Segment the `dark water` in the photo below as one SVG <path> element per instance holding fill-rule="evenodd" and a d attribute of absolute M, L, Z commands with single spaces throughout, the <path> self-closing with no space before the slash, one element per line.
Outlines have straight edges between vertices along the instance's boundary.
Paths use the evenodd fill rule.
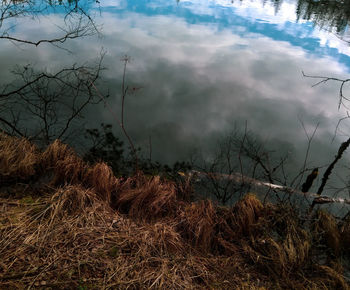
<path fill-rule="evenodd" d="M 34 41 L 59 37 L 63 32 L 59 27 L 66 29 L 74 26 L 80 15 L 87 21 L 92 20 L 98 33 L 92 29 L 91 35 L 56 44 L 42 43 L 38 46 L 1 39 L 0 46 L 1 69 L 0 73 L 1 85 L 6 90 L 6 84 L 13 83 L 12 89 L 24 82 L 12 71 L 29 65 L 39 72 L 54 73 L 60 69 L 75 64 L 91 65 L 97 62 L 102 51 L 104 55 L 102 64 L 104 68 L 96 85 L 103 94 L 109 93 L 108 103 L 119 119 L 121 114 L 121 91 L 123 72 L 122 56 L 127 55 L 130 59 L 126 69 L 126 84 L 132 93 L 126 96 L 125 107 L 125 125 L 134 142 L 148 154 L 150 141 L 152 145 L 152 158 L 161 162 L 171 163 L 180 160 L 187 160 L 200 152 L 208 161 L 215 156 L 218 142 L 234 131 L 239 132 L 246 130 L 278 160 L 282 156 L 289 156 L 289 169 L 294 175 L 305 164 L 307 168 L 320 167 L 320 173 L 333 159 L 340 144 L 348 138 L 349 127 L 346 119 L 337 127 L 338 121 L 348 114 L 345 106 L 338 108 L 340 83 L 331 81 L 312 87 L 318 80 L 303 77 L 303 74 L 347 78 L 350 67 L 349 29 L 350 1 L 223 1 L 206 1 L 202 0 L 186 1 L 159 0 L 155 1 L 100 0 L 99 2 L 35 2 L 31 7 L 27 2 L 2 2 L 3 11 L 12 3 L 17 10 L 20 4 L 22 8 L 32 7 L 29 13 L 10 14 L 2 23 L 1 32 L 15 37 Z M 113 124 L 115 134 L 124 138 L 115 119 L 106 106 L 101 104 L 87 107 L 81 113 L 82 118 L 71 123 L 72 128 L 79 128 L 63 136 L 83 151 L 85 144 L 82 136 L 85 128 L 97 128 L 101 122 Z M 35 109 L 30 111 L 4 98 L 1 114 L 10 120 L 17 120 L 18 127 L 28 135 L 35 136 L 44 124 L 35 119 Z M 348 157 L 345 153 L 343 165 L 338 168 L 340 178 L 334 177 L 337 188 L 347 185 L 348 170 L 346 166 Z M 308 140 L 317 126 L 305 163 Z M 66 118 L 63 105 L 57 113 L 58 117 Z M 49 138 L 54 139 L 59 134 L 54 129 Z M 55 83 L 49 91 L 54 92 L 59 84 Z M 67 105 L 73 97 L 67 94 Z M 8 126 L 2 122 L 3 129 L 9 130 Z M 346 83 L 343 90 L 346 95 L 348 87 Z"/>

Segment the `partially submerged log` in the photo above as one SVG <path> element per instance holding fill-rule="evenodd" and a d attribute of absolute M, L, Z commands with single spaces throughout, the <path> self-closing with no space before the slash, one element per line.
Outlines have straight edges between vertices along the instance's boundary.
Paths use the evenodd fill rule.
<path fill-rule="evenodd" d="M 299 190 L 286 186 L 265 182 L 249 177 L 243 175 L 239 173 L 230 174 L 226 174 L 210 172 L 209 173 L 193 170 L 186 175 L 193 180 L 198 182 L 204 178 L 213 179 L 225 179 L 232 180 L 237 183 L 246 184 L 251 184 L 258 187 L 265 187 L 275 191 L 284 192 L 290 194 L 296 194 L 309 197 L 307 198 L 313 198 L 313 204 L 326 204 L 333 203 L 346 204 L 350 205 L 350 199 L 340 198 L 334 198 L 327 196 L 323 195 L 321 196 L 318 194 L 310 192 L 303 192 Z"/>

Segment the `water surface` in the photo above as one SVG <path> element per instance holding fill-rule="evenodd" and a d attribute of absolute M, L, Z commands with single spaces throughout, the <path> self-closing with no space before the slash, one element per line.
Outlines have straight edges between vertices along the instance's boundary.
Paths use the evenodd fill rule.
<path fill-rule="evenodd" d="M 346 116 L 346 108 L 338 107 L 340 83 L 329 82 L 312 87 L 316 80 L 303 77 L 302 72 L 306 74 L 347 78 L 350 67 L 350 56 L 348 23 L 349 15 L 346 3 L 322 1 L 213 1 L 196 0 L 192 1 L 178 1 L 160 0 L 150 1 L 102 0 L 98 2 L 78 2 L 94 20 L 102 34 L 69 41 L 61 45 L 63 49 L 45 43 L 36 47 L 28 45 L 17 45 L 2 39 L 0 46 L 2 67 L 0 74 L 3 85 L 15 78 L 9 71 L 16 65 L 34 64 L 36 68 L 52 71 L 73 63 L 91 63 L 97 59 L 102 49 L 105 53 L 103 64 L 106 69 L 98 84 L 101 91 L 108 89 L 110 97 L 107 102 L 120 117 L 121 103 L 120 94 L 123 69 L 121 58 L 126 54 L 132 60 L 127 64 L 126 84 L 139 89 L 126 97 L 125 120 L 127 129 L 136 144 L 147 153 L 150 137 L 152 141 L 152 159 L 168 163 L 187 159 L 200 150 L 207 157 L 214 155 L 218 141 L 236 129 L 242 130 L 246 127 L 275 155 L 290 155 L 291 167 L 296 171 L 303 166 L 309 133 L 309 137 L 318 125 L 308 157 L 307 167 L 323 166 L 331 162 L 340 144 L 348 138 L 348 126 L 345 119 L 335 131 L 339 119 Z M 19 37 L 38 39 L 58 34 L 57 24 L 62 25 L 65 14 L 58 1 L 37 19 L 19 17 L 8 22 L 11 33 Z M 87 128 L 98 127 L 100 122 L 113 123 L 116 135 L 123 137 L 111 113 L 102 104 L 91 108 L 85 112 L 85 119 L 80 122 Z M 343 176 L 348 174 L 342 169 Z"/>

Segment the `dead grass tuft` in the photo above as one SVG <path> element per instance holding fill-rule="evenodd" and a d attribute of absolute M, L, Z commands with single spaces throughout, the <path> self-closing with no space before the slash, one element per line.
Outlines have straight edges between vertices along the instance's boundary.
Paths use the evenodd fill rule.
<path fill-rule="evenodd" d="M 329 250 L 331 250 L 334 255 L 338 256 L 340 252 L 340 246 L 341 248 L 340 239 L 341 238 L 339 229 L 335 218 L 325 211 L 320 210 L 316 212 L 315 221 L 313 225 L 313 234 L 315 241 L 316 245 L 319 246 L 326 245 Z"/>
<path fill-rule="evenodd" d="M 350 289 L 349 285 L 346 282 L 343 275 L 337 270 L 337 266 L 334 267 L 334 265 L 329 266 L 325 265 L 317 265 L 316 267 L 318 272 L 320 273 L 319 277 L 317 282 L 322 285 L 323 284 L 324 285 L 326 289 L 343 289 L 345 290 Z"/>
<path fill-rule="evenodd" d="M 214 205 L 212 201 L 207 200 L 203 200 L 198 202 L 193 202 L 185 205 L 183 209 L 180 208 L 177 215 L 178 225 L 179 230 L 183 233 L 184 237 L 195 247 L 207 252 L 212 248 L 212 245 L 215 234 L 216 216 L 216 210 Z"/>
<path fill-rule="evenodd" d="M 99 213 L 104 212 L 108 213 L 110 210 L 109 205 L 104 201 L 97 197 L 93 191 L 84 188 L 80 186 L 74 186 L 70 185 L 59 189 L 47 200 L 47 203 L 38 208 L 36 207 L 26 213 L 32 223 L 40 223 L 36 231 L 35 231 L 25 239 L 25 243 L 28 244 L 34 245 L 39 248 L 44 247 L 46 242 L 51 239 L 59 239 L 60 233 L 65 235 L 69 234 L 74 236 L 79 228 L 89 226 L 95 226 L 102 218 Z"/>
<path fill-rule="evenodd" d="M 303 267 L 307 265 L 308 261 L 311 244 L 308 236 L 306 232 L 295 228 L 292 225 L 287 231 L 287 236 L 276 239 L 274 236 L 252 240 L 251 246 L 247 245 L 245 246 L 245 250 L 249 253 L 252 260 L 262 268 L 268 271 L 269 274 L 277 280 L 282 278 L 286 281 L 290 280 L 292 276 L 296 275 L 299 270 L 303 269 Z"/>
<path fill-rule="evenodd" d="M 38 163 L 38 150 L 35 145 L 34 145 L 27 140 L 23 138 L 10 137 L 0 132 L 0 182 L 9 182 L 15 180 L 19 181 L 21 180 L 25 180 L 36 174 L 36 166 Z"/>
<path fill-rule="evenodd" d="M 342 251 L 343 252 L 348 255 L 349 258 L 350 250 L 349 246 L 350 244 L 350 219 L 348 216 L 344 221 L 340 228 L 340 239 Z"/>
<path fill-rule="evenodd" d="M 257 226 L 259 218 L 263 215 L 263 211 L 264 207 L 260 200 L 256 196 L 252 194 L 248 194 L 243 197 L 240 201 L 236 203 L 232 210 L 232 222 L 235 226 L 235 233 L 236 237 L 242 237 L 252 235 Z"/>
<path fill-rule="evenodd" d="M 93 191 L 84 188 L 80 186 L 74 185 L 70 185 L 65 187 L 60 188 L 55 192 L 51 198 L 50 203 L 50 207 L 46 209 L 50 215 L 51 220 L 56 218 L 61 219 L 65 217 L 72 216 L 76 216 L 83 217 L 90 213 L 88 213 L 88 209 L 96 210 L 97 206 L 101 209 L 104 208 L 108 209 L 108 203 L 103 200 L 99 199 Z"/>
<path fill-rule="evenodd" d="M 51 184 L 55 186 L 67 184 L 75 184 L 82 183 L 86 174 L 88 168 L 84 161 L 80 158 L 70 149 L 64 144 L 57 140 L 49 146 L 45 152 L 43 152 L 42 157 L 44 166 L 49 170 L 53 170 L 54 174 Z"/>
<path fill-rule="evenodd" d="M 153 224 L 146 224 L 142 227 L 140 233 L 142 235 L 137 237 L 137 241 L 143 243 L 142 250 L 144 256 L 157 256 L 176 255 L 180 256 L 183 255 L 186 245 L 176 227 L 176 223 L 170 220 L 167 222 L 157 222 Z"/>
<path fill-rule="evenodd" d="M 54 174 L 51 184 L 55 186 L 65 184 L 82 184 L 89 188 L 93 188 L 98 195 L 110 204 L 112 192 L 116 190 L 116 186 L 118 182 L 111 169 L 106 163 L 98 163 L 91 167 L 87 164 L 71 149 L 67 145 L 62 143 L 58 140 L 55 140 L 42 154 L 43 165 L 47 168 L 53 170 Z"/>
<path fill-rule="evenodd" d="M 88 169 L 84 177 L 84 183 L 88 186 L 94 188 L 95 192 L 104 200 L 110 204 L 111 202 L 111 198 L 112 192 L 115 192 L 118 181 L 114 175 L 112 170 L 107 164 L 103 163 L 96 163 L 93 167 Z"/>
<path fill-rule="evenodd" d="M 42 160 L 42 163 L 45 168 L 55 168 L 58 162 L 60 162 L 72 156 L 76 155 L 74 151 L 65 144 L 63 144 L 60 140 L 56 140 L 51 144 L 50 144 L 42 154 L 41 156 Z"/>
<path fill-rule="evenodd" d="M 151 177 L 147 177 L 144 175 L 140 174 L 136 176 L 128 178 L 126 181 L 119 185 L 115 207 L 123 212 L 127 212 L 130 216 L 148 219 L 152 219 L 167 215 L 174 211 L 176 204 L 176 192 L 175 185 L 169 181 L 162 181 L 159 176 Z"/>

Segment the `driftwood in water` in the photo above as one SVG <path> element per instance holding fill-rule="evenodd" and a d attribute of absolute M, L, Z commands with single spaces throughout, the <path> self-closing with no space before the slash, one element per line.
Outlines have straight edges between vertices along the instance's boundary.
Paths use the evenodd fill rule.
<path fill-rule="evenodd" d="M 331 203 L 350 204 L 350 199 L 338 198 L 334 198 L 326 196 L 321 196 L 318 194 L 310 192 L 304 192 L 294 189 L 290 187 L 261 181 L 250 177 L 245 176 L 239 173 L 230 174 L 212 173 L 207 173 L 193 170 L 187 175 L 197 181 L 203 178 L 220 179 L 227 179 L 232 180 L 238 183 L 247 184 L 251 184 L 258 187 L 266 187 L 275 190 L 292 194 L 297 194 L 310 197 L 310 198 L 314 198 L 313 204 L 327 204 Z"/>

